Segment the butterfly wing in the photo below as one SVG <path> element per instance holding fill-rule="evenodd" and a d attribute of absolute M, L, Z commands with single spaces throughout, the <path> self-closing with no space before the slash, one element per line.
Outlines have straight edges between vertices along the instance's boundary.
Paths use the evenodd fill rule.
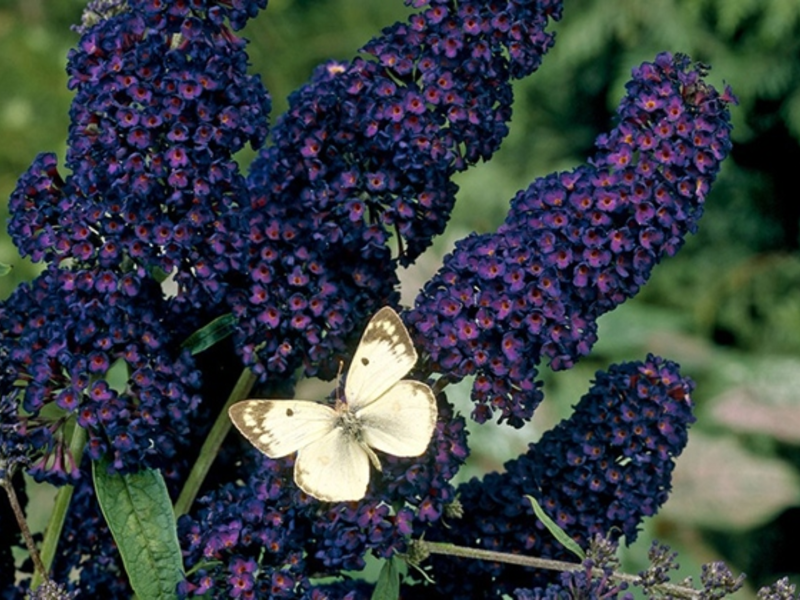
<path fill-rule="evenodd" d="M 401 319 L 391 307 L 384 307 L 376 313 L 367 325 L 350 366 L 345 383 L 345 397 L 351 410 L 356 411 L 380 397 L 407 374 L 417 361 L 417 355 L 409 334 Z"/>
<path fill-rule="evenodd" d="M 300 449 L 295 462 L 294 477 L 296 484 L 308 494 L 321 500 L 333 502 L 359 500 L 365 496 L 370 474 L 369 459 L 367 452 L 352 435 L 348 435 L 343 428 L 337 427 L 328 432 L 325 436 Z"/>
<path fill-rule="evenodd" d="M 272 458 L 284 457 L 322 439 L 335 428 L 337 412 L 331 407 L 317 402 L 298 400 L 245 400 L 234 404 L 229 409 L 229 415 L 232 422 L 245 438 L 263 453 Z"/>
<path fill-rule="evenodd" d="M 429 386 L 418 381 L 404 380 L 397 383 L 376 400 L 357 411 L 356 415 L 362 424 L 362 439 L 368 446 L 395 456 L 405 457 L 418 456 L 425 452 L 435 428 L 438 414 L 435 396 Z"/>

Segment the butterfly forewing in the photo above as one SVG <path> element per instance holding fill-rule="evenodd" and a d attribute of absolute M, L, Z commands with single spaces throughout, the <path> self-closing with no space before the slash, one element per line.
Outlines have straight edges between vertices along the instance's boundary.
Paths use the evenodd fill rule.
<path fill-rule="evenodd" d="M 379 399 L 356 412 L 357 417 L 363 422 L 362 439 L 368 446 L 395 456 L 404 457 L 419 456 L 427 449 L 436 424 L 438 411 L 435 397 L 430 387 L 424 383 L 404 379 L 396 384 L 382 395 Z"/>
<path fill-rule="evenodd" d="M 259 450 L 271 458 L 279 458 L 295 452 L 324 437 L 334 429 L 337 416 L 335 410 L 329 406 L 315 402 L 299 400 L 246 400 L 233 404 L 229 409 L 229 415 L 236 428 Z"/>
<path fill-rule="evenodd" d="M 330 502 L 356 500 L 363 498 L 366 492 L 370 474 L 369 458 L 366 450 L 342 428 L 335 428 L 319 439 L 305 446 L 298 452 L 294 469 L 294 479 L 298 486 L 308 494 L 321 500 Z"/>
<path fill-rule="evenodd" d="M 391 307 L 384 307 L 375 314 L 366 327 L 349 369 L 345 384 L 345 397 L 349 406 L 354 411 L 371 403 L 404 377 L 410 371 L 417 361 L 417 355 L 410 337 L 401 319 Z"/>

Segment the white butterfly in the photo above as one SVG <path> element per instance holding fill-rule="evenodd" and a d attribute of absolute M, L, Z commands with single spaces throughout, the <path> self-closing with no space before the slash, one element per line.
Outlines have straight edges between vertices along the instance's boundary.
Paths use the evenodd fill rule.
<path fill-rule="evenodd" d="M 409 334 L 396 312 L 391 307 L 384 307 L 375 314 L 366 327 L 346 377 L 344 399 L 337 399 L 335 407 L 307 400 L 246 400 L 230 406 L 229 415 L 234 425 L 256 448 L 271 458 L 279 458 L 297 452 L 294 468 L 294 481 L 307 494 L 325 501 L 359 500 L 365 495 L 370 475 L 370 462 L 380 471 L 381 465 L 373 449 L 401 457 L 419 456 L 426 450 L 436 425 L 437 409 L 435 395 L 429 386 L 421 382 L 402 379 L 416 363 L 417 355 Z"/>

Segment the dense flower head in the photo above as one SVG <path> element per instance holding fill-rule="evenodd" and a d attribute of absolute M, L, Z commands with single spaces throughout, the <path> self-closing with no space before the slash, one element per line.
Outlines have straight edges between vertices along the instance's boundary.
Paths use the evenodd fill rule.
<path fill-rule="evenodd" d="M 476 406 L 473 416 L 482 423 L 496 410 L 513 426 L 522 426 L 543 397 L 534 381 L 540 361 L 547 359 L 553 369 L 566 369 L 589 351 L 597 338 L 597 318 L 634 295 L 648 279 L 655 264 L 678 251 L 688 233 L 695 231 L 706 194 L 730 148 L 729 90 L 723 96 L 702 81 L 702 68 L 690 68 L 688 57 L 663 54 L 636 69 L 618 110 L 618 122 L 612 132 L 597 139 L 598 152 L 588 165 L 539 179 L 513 199 L 507 218 L 495 234 L 471 235 L 456 246 L 437 275 L 426 285 L 409 316 L 418 344 L 429 353 L 438 371 L 457 379 L 476 374 L 472 396 Z"/>
<path fill-rule="evenodd" d="M 316 586 L 311 581 L 309 573 L 334 575 L 364 568 L 367 552 L 384 559 L 405 551 L 408 538 L 416 528 L 440 521 L 446 505 L 453 502 L 456 490 L 448 483 L 467 456 L 465 421 L 453 415 L 447 401 L 440 401 L 440 418 L 428 449 L 421 457 L 403 458 L 381 455 L 382 472 L 373 472 L 365 499 L 357 502 L 322 503 L 302 492 L 292 480 L 293 458 L 274 460 L 254 452 L 244 464 L 247 474 L 244 485 L 229 485 L 200 501 L 202 507 L 193 518 L 183 517 L 179 522 L 179 533 L 188 567 L 204 561 L 220 560 L 196 571 L 182 586 L 182 593 L 190 597 L 210 593 L 215 598 L 241 597 L 336 598 L 335 590 Z"/>
<path fill-rule="evenodd" d="M 523 455 L 506 463 L 504 473 L 492 473 L 479 480 L 475 478 L 457 488 L 465 516 L 451 529 L 429 530 L 425 537 L 486 549 L 571 561 L 575 560 L 537 520 L 526 495 L 535 497 L 544 510 L 567 534 L 585 548 L 595 535 L 625 536 L 627 543 L 635 541 L 642 518 L 653 515 L 667 499 L 675 459 L 687 443 L 687 428 L 694 420 L 690 395 L 694 383 L 681 376 L 676 363 L 649 355 L 645 361 L 614 365 L 606 372 L 597 372 L 595 384 L 576 406 L 573 415 L 548 432 Z M 497 563 L 471 562 L 469 582 L 463 580 L 464 563 L 450 558 L 434 560 L 438 593 L 454 598 L 499 597 L 518 588 L 531 588 L 534 574 L 544 586 L 550 581 L 544 574 Z"/>
<path fill-rule="evenodd" d="M 387 247 L 369 243 L 359 248 L 336 247 L 326 241 L 314 239 L 322 226 L 300 215 L 291 215 L 268 202 L 257 202 L 258 209 L 252 211 L 249 220 L 249 233 L 245 239 L 243 284 L 229 290 L 227 301 L 238 321 L 234 337 L 237 350 L 246 364 L 265 381 L 268 377 L 290 377 L 301 366 L 307 375 L 329 379 L 335 375 L 339 362 L 345 359 L 369 318 L 383 305 L 396 305 L 399 298 L 396 274 L 387 266 L 391 260 Z"/>
<path fill-rule="evenodd" d="M 142 0 L 128 3 L 129 10 L 118 11 L 85 30 L 68 63 L 69 86 L 76 91 L 71 109 L 66 166 L 72 174 L 62 179 L 54 154 L 41 154 L 19 181 L 9 205 L 11 211 L 10 232 L 19 250 L 37 261 L 70 259 L 78 265 L 114 269 L 126 260 L 173 275 L 179 288 L 178 300 L 197 306 L 205 297 L 221 300 L 222 275 L 234 266 L 237 254 L 230 247 L 219 216 L 247 198 L 246 186 L 232 155 L 248 143 L 259 147 L 266 137 L 270 100 L 258 77 L 248 75 L 244 41 L 233 35 L 222 17 L 240 21 L 264 2 L 236 2 L 236 9 L 227 2 Z"/>
<path fill-rule="evenodd" d="M 8 366 L 18 381 L 3 399 L 14 397 L 15 408 L 24 410 L 22 433 L 38 458 L 28 469 L 34 478 L 59 484 L 78 477 L 78 469 L 65 446 L 61 425 L 71 417 L 88 432 L 87 453 L 95 460 L 108 451 L 114 469 L 121 471 L 138 470 L 142 465 L 159 466 L 174 455 L 176 445 L 188 431 L 188 419 L 200 401 L 195 392 L 200 380 L 189 352 L 176 350 L 171 333 L 161 319 L 165 307 L 159 286 L 136 270 L 123 275 L 100 269 L 66 270 L 51 266 L 30 284 L 21 285 L 0 307 Z"/>
<path fill-rule="evenodd" d="M 330 63 L 319 66 L 308 83 L 290 96 L 288 110 L 272 129 L 272 145 L 259 153 L 248 176 L 251 205 L 224 227 L 241 233 L 233 244 L 245 258 L 245 289 L 232 291 L 229 301 L 240 322 L 237 340 L 245 360 L 259 375 L 291 373 L 303 364 L 307 374 L 330 377 L 362 323 L 381 306 L 398 302 L 396 264 L 410 264 L 444 228 L 453 205 L 457 187 L 450 180 L 453 173 L 493 154 L 507 132 L 511 100 L 510 79 L 534 71 L 553 40 L 544 30 L 550 18 L 560 17 L 560 2 L 488 4 L 474 1 L 441 3 L 389 28 L 365 46 L 363 56 L 349 63 Z"/>
<path fill-rule="evenodd" d="M 363 56 L 349 63 L 330 63 L 319 67 L 309 83 L 290 96 L 290 107 L 273 130 L 274 146 L 262 152 L 251 168 L 251 182 L 272 195 L 271 202 L 294 205 L 326 217 L 325 227 L 339 229 L 338 234 L 359 244 L 373 225 L 395 230 L 403 242 L 400 263 L 409 265 L 430 243 L 431 237 L 441 232 L 452 208 L 456 188 L 449 176 L 482 158 L 489 159 L 507 133 L 512 99 L 510 80 L 533 72 L 552 43 L 553 35 L 544 31 L 550 19 L 560 18 L 561 1 L 551 0 L 527 3 L 470 1 L 441 3 L 388 28 L 364 47 Z"/>

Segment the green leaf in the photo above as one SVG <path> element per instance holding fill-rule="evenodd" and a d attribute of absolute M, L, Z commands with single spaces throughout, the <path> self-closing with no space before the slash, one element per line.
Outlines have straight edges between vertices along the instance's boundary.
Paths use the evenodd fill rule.
<path fill-rule="evenodd" d="M 583 561 L 586 557 L 585 552 L 572 538 L 548 516 L 535 498 L 529 495 L 524 496 L 529 500 L 537 517 L 545 526 L 550 532 L 566 549 L 570 551 Z"/>
<path fill-rule="evenodd" d="M 105 375 L 105 378 L 110 387 L 119 394 L 123 394 L 127 386 L 130 374 L 128 364 L 124 358 L 117 358 L 111 365 Z"/>
<path fill-rule="evenodd" d="M 192 334 L 183 342 L 181 346 L 190 350 L 191 354 L 195 355 L 207 349 L 232 334 L 235 326 L 235 317 L 231 312 L 218 317 Z"/>
<path fill-rule="evenodd" d="M 400 593 L 400 578 L 396 563 L 397 559 L 394 557 L 385 561 L 374 589 L 371 600 L 398 600 Z"/>
<path fill-rule="evenodd" d="M 176 586 L 184 579 L 181 554 L 176 531 L 176 524 L 171 502 L 163 478 L 158 470 L 148 469 L 136 473 L 124 475 L 108 473 L 108 459 L 93 463 L 93 474 L 96 493 L 101 509 L 119 550 L 133 590 L 139 598 L 149 600 L 176 599 Z"/>
<path fill-rule="evenodd" d="M 5 276 L 9 274 L 12 268 L 11 265 L 10 265 L 0 262 L 0 277 Z"/>

